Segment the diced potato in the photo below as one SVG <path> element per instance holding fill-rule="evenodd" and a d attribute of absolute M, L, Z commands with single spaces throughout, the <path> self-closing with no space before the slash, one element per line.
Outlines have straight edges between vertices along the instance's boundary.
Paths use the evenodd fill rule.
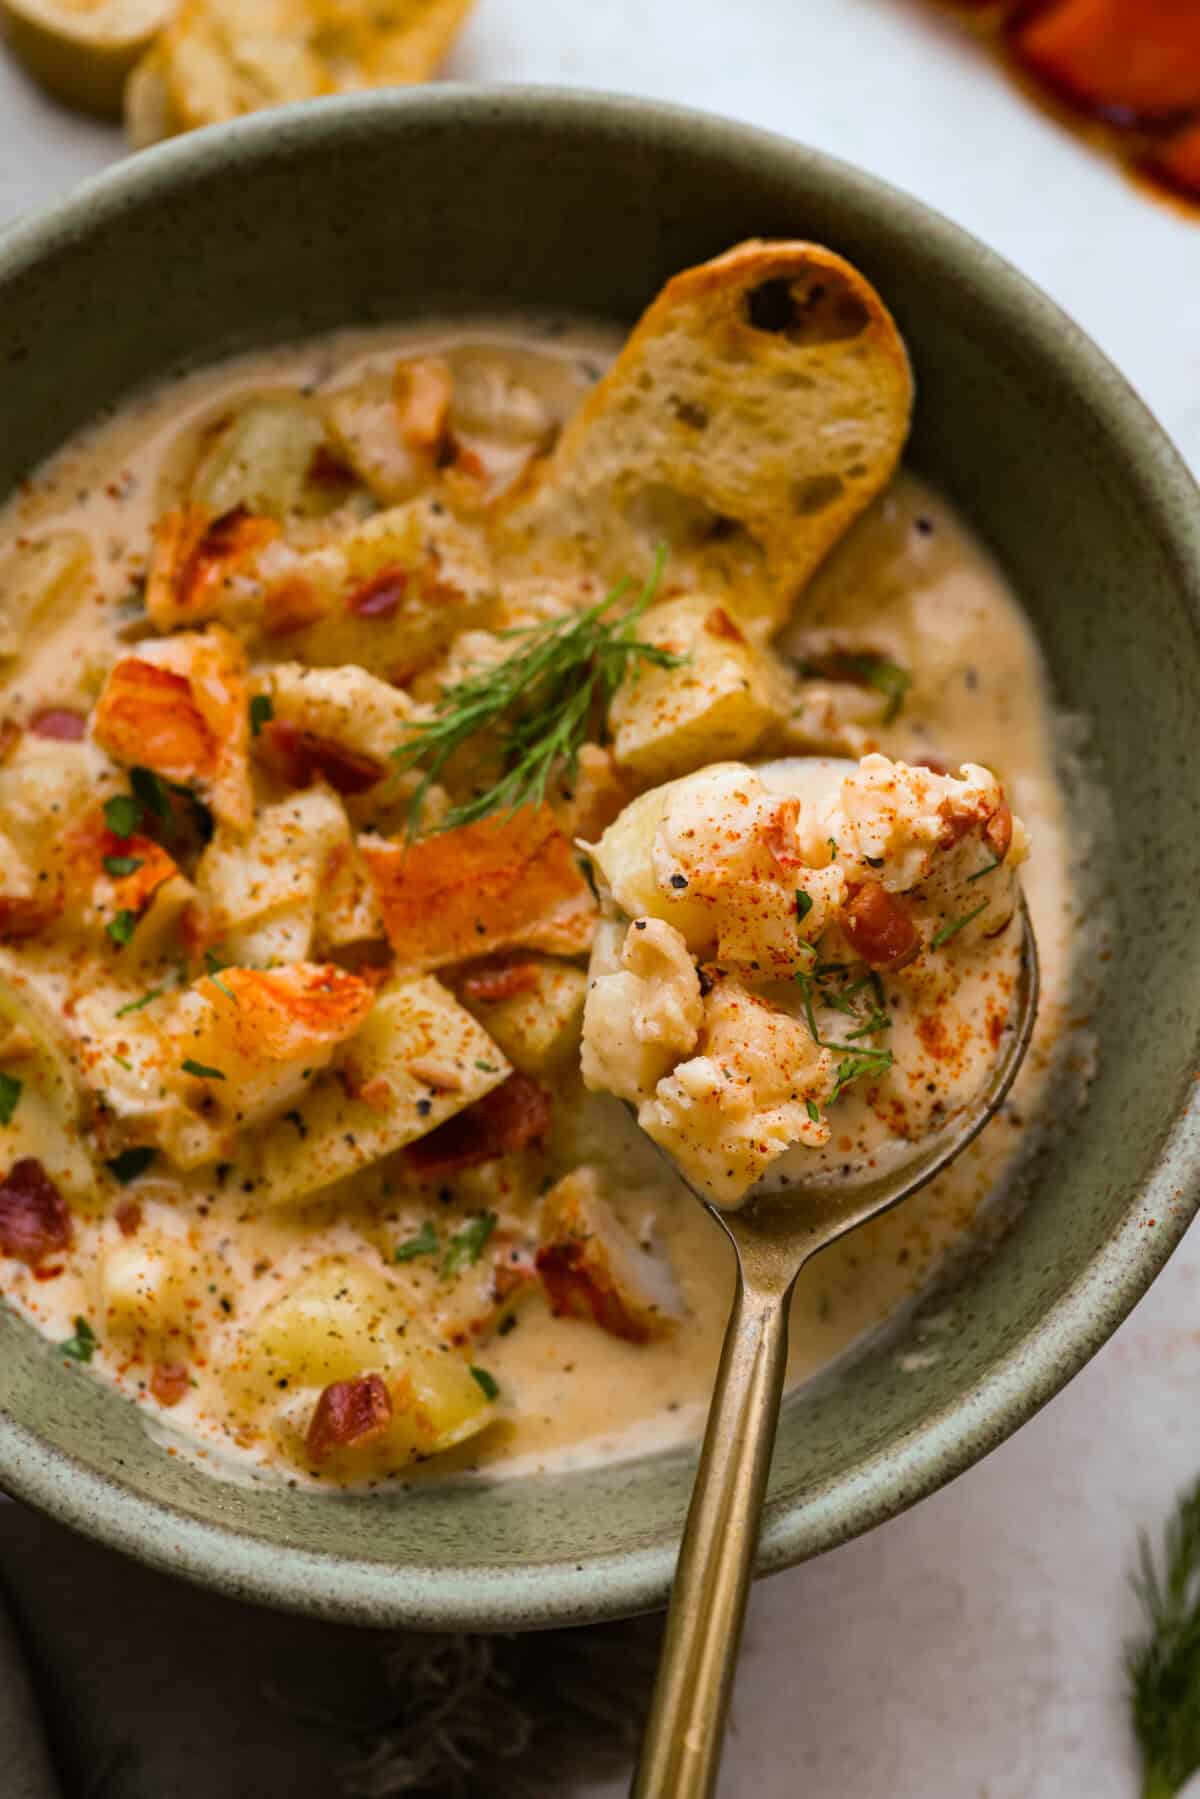
<path fill-rule="evenodd" d="M 463 1359 L 410 1314 L 392 1282 L 364 1262 L 329 1258 L 270 1306 L 243 1338 L 242 1353 L 229 1379 L 237 1394 L 261 1406 L 278 1405 L 282 1381 L 289 1390 L 310 1389 L 313 1401 L 328 1385 L 373 1373 L 383 1377 L 390 1395 L 393 1416 L 385 1434 L 369 1445 L 369 1465 L 395 1468 L 417 1456 L 439 1453 L 486 1427 L 496 1413 Z M 300 1459 L 306 1459 L 294 1424 L 285 1445 Z M 361 1459 L 351 1447 L 341 1452 L 351 1471 Z"/>
<path fill-rule="evenodd" d="M 683 1314 L 683 1300 L 673 1272 L 666 1258 L 642 1247 L 621 1223 L 604 1194 L 597 1171 L 585 1165 L 560 1180 L 545 1197 L 542 1207 L 537 1265 L 554 1312 L 592 1322 L 611 1334 L 636 1343 L 645 1343 L 671 1336 Z"/>
<path fill-rule="evenodd" d="M 92 575 L 92 553 L 89 540 L 83 532 L 61 531 L 15 548 L 0 560 L 0 657 L 12 657 L 27 650 L 30 638 L 73 607 Z"/>
<path fill-rule="evenodd" d="M 641 663 L 626 675 L 609 709 L 616 761 L 644 780 L 663 780 L 704 763 L 740 757 L 752 751 L 772 725 L 784 717 L 789 709 L 783 679 L 771 663 L 770 652 L 751 644 L 730 612 L 706 595 L 693 593 L 661 602 L 646 613 L 638 627 L 639 638 L 683 657 L 682 665 L 667 669 Z"/>
<path fill-rule="evenodd" d="M 88 1191 L 94 1183 L 93 1167 L 80 1141 L 78 1127 L 82 1103 L 82 1086 L 72 1057 L 70 1043 L 57 1012 L 8 953 L 0 949 L 0 1071 L 22 1084 L 9 1122 L 0 1127 L 0 1173 L 27 1156 L 37 1158 L 56 1185 L 79 1194 Z"/>
<path fill-rule="evenodd" d="M 381 501 L 392 505 L 410 498 L 435 477 L 437 451 L 444 437 L 451 396 L 451 378 L 446 364 L 436 357 L 401 361 L 393 371 L 374 370 L 328 397 L 323 405 L 326 422 L 344 458 Z"/>
<path fill-rule="evenodd" d="M 694 949 L 715 941 L 715 928 L 710 905 L 662 891 L 655 878 L 652 854 L 656 832 L 663 819 L 672 793 L 683 784 L 678 780 L 650 790 L 629 804 L 590 851 L 597 872 L 617 904 L 629 917 L 654 916 L 674 926 Z"/>
<path fill-rule="evenodd" d="M 241 507 L 254 514 L 283 518 L 295 514 L 318 514 L 326 512 L 345 495 L 320 479 L 321 451 L 327 448 L 326 430 L 316 407 L 294 391 L 280 390 L 258 395 L 240 404 L 232 419 L 207 444 L 196 465 L 190 484 L 190 501 L 216 519 Z"/>
<path fill-rule="evenodd" d="M 183 1329 L 188 1322 L 189 1264 L 186 1242 L 143 1230 L 134 1240 L 119 1242 L 102 1254 L 97 1273 L 97 1296 L 102 1336 L 160 1339 Z"/>
<path fill-rule="evenodd" d="M 298 1106 L 295 1118 L 282 1119 L 257 1136 L 257 1157 L 249 1144 L 257 1202 L 271 1207 L 299 1202 L 422 1136 L 499 1085 L 512 1072 L 511 1065 L 483 1029 L 437 980 L 429 976 L 398 980 L 380 991 L 371 1015 L 340 1062 L 339 1072 L 314 1084 Z"/>
<path fill-rule="evenodd" d="M 344 585 L 312 623 L 289 634 L 288 645 L 303 662 L 319 666 L 357 664 L 389 681 L 404 680 L 434 658 L 454 633 L 475 622 L 492 603 L 495 581 L 480 540 L 437 502 L 425 496 L 370 517 L 339 538 L 336 548 Z M 322 567 L 318 589 L 328 579 Z"/>
<path fill-rule="evenodd" d="M 465 1002 L 519 1071 L 539 1075 L 561 1065 L 574 1054 L 579 1044 L 588 977 L 582 969 L 553 958 L 529 957 L 518 965 L 520 984 L 509 996 L 491 999 L 473 994 L 469 975 L 461 991 Z"/>
<path fill-rule="evenodd" d="M 21 857 L 39 869 L 52 863 L 60 842 L 105 792 L 115 792 L 123 785 L 108 758 L 89 743 L 50 741 L 26 732 L 8 758 L 0 764 L 0 814 L 6 835 L 17 845 Z M 14 890 L 6 866 L 1 883 L 6 891 Z"/>
<path fill-rule="evenodd" d="M 196 883 L 209 920 L 209 932 L 228 958 L 254 967 L 270 960 L 305 960 L 312 952 L 320 913 L 343 862 L 351 861 L 354 842 L 341 800 L 326 786 L 314 786 L 260 809 L 252 835 L 245 843 L 223 829 L 217 832 L 198 864 Z"/>

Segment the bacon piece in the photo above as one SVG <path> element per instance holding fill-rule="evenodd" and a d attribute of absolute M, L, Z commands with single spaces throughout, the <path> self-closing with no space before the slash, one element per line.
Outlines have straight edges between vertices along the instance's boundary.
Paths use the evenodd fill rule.
<path fill-rule="evenodd" d="M 1200 9 L 1193 0 L 1051 0 L 1051 4 L 1019 14 L 1009 33 L 1014 53 L 1023 67 L 1070 104 L 1119 124 L 1167 119 L 1200 106 Z"/>
<path fill-rule="evenodd" d="M 0 1253 L 34 1266 L 47 1254 L 70 1248 L 73 1234 L 70 1214 L 65 1200 L 38 1160 L 22 1157 L 0 1184 Z"/>
<path fill-rule="evenodd" d="M 260 757 L 290 786 L 305 787 L 322 778 L 340 794 L 352 796 L 366 792 L 384 776 L 385 768 L 373 758 L 350 749 L 339 743 L 284 720 L 272 720 L 261 732 L 258 742 Z"/>
<path fill-rule="evenodd" d="M 113 666 L 95 711 L 93 728 L 96 741 L 120 761 L 130 765 L 142 764 L 175 781 L 211 776 L 218 764 L 218 745 L 209 724 L 193 696 L 192 683 L 184 676 L 138 657 L 126 657 Z"/>
<path fill-rule="evenodd" d="M 404 1153 L 409 1168 L 420 1177 L 439 1177 L 519 1151 L 546 1134 L 551 1118 L 551 1099 L 545 1088 L 522 1074 L 513 1074 L 502 1084 L 408 1147 Z"/>
<path fill-rule="evenodd" d="M 593 1170 L 582 1168 L 563 1178 L 543 1200 L 540 1244 L 535 1263 L 553 1313 L 593 1323 L 610 1334 L 639 1345 L 672 1335 L 682 1314 L 682 1300 L 671 1270 L 640 1250 L 604 1198 Z"/>
<path fill-rule="evenodd" d="M 61 892 L 56 892 L 29 896 L 12 896 L 0 895 L 0 942 L 24 941 L 39 935 L 56 921 L 64 908 Z"/>
<path fill-rule="evenodd" d="M 897 968 L 916 953 L 920 942 L 918 930 L 903 906 L 877 881 L 869 881 L 859 887 L 842 911 L 841 924 L 843 931 L 855 952 L 873 967 Z"/>
<path fill-rule="evenodd" d="M 143 1211 L 139 1201 L 127 1199 L 120 1202 L 113 1214 L 121 1235 L 125 1237 L 135 1236 L 143 1223 Z"/>
<path fill-rule="evenodd" d="M 30 719 L 28 728 L 32 734 L 45 739 L 69 742 L 80 742 L 86 734 L 86 719 L 84 715 L 73 710 L 62 708 L 47 708 L 37 713 Z"/>
<path fill-rule="evenodd" d="M 537 964 L 527 961 L 515 961 L 510 963 L 479 967 L 464 976 L 460 984 L 460 992 L 463 998 L 478 1003 L 496 1003 L 534 989 L 538 982 Z"/>
<path fill-rule="evenodd" d="M 1011 808 L 1005 800 L 986 822 L 983 833 L 985 840 L 993 852 L 997 860 L 1003 862 L 1008 854 L 1013 839 L 1013 816 Z"/>
<path fill-rule="evenodd" d="M 171 1362 L 155 1363 L 150 1380 L 150 1390 L 154 1398 L 165 1407 L 174 1407 L 185 1397 L 189 1386 L 189 1376 L 186 1364 Z"/>
<path fill-rule="evenodd" d="M 320 1395 L 309 1426 L 306 1442 L 308 1453 L 315 1462 L 324 1461 L 335 1449 L 361 1446 L 380 1437 L 389 1427 L 393 1414 L 393 1399 L 383 1378 L 376 1373 L 330 1384 Z"/>
<path fill-rule="evenodd" d="M 589 947 L 597 906 L 577 863 L 571 842 L 558 828 L 549 807 L 526 807 L 510 815 L 490 819 L 405 844 L 360 840 L 393 949 L 404 967 L 429 968 L 479 955 L 483 950 L 520 946 L 572 954 Z"/>
<path fill-rule="evenodd" d="M 155 555 L 147 587 L 146 602 L 148 614 L 160 628 L 211 618 L 218 609 L 223 586 L 252 556 L 279 537 L 280 527 L 274 519 L 252 514 L 242 505 L 214 519 L 195 506 L 169 512 L 157 522 Z"/>
<path fill-rule="evenodd" d="M 403 602 L 409 582 L 409 571 L 400 567 L 385 568 L 351 591 L 345 602 L 347 611 L 363 619 L 385 619 L 394 616 Z"/>
<path fill-rule="evenodd" d="M 585 1241 L 573 1237 L 565 1242 L 539 1248 L 536 1263 L 552 1312 L 556 1315 L 591 1321 L 610 1334 L 641 1345 L 650 1340 L 650 1334 L 641 1321 L 632 1317 L 613 1286 L 589 1266 L 588 1248 Z"/>

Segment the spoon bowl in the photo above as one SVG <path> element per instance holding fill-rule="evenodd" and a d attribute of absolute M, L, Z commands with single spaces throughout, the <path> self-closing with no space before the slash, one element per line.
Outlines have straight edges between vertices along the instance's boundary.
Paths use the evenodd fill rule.
<path fill-rule="evenodd" d="M 855 1182 L 826 1178 L 798 1184 L 765 1176 L 737 1208 L 721 1209 L 686 1182 L 733 1243 L 737 1261 L 736 1287 L 673 1587 L 659 1672 L 631 1799 L 705 1799 L 714 1792 L 786 1370 L 790 1302 L 798 1275 L 813 1255 L 923 1188 L 961 1154 L 1002 1106 L 1028 1050 L 1037 1016 L 1039 969 L 1034 931 L 1023 898 L 1018 912 L 1022 934 L 1019 976 L 1010 1020 L 984 1091 L 934 1135 L 915 1147 L 912 1158 L 880 1175 Z"/>

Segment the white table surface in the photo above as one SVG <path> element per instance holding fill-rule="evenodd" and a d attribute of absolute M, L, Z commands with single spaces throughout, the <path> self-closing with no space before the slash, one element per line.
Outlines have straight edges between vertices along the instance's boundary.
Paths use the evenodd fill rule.
<path fill-rule="evenodd" d="M 1119 1645 L 1135 1614 L 1123 1577 L 1138 1524 L 1157 1524 L 1177 1488 L 1200 1472 L 1200 1239 L 1193 1234 L 1132 1318 L 1064 1394 L 996 1454 L 911 1513 L 828 1557 L 759 1586 L 753 1598 L 723 1794 L 748 1799 L 1127 1799 L 1137 1786 L 1122 1702 Z M 1152 204 L 1020 99 L 960 34 L 911 0 L 601 0 L 601 4 L 549 6 L 546 0 L 482 0 L 448 71 L 464 80 L 529 80 L 624 89 L 707 107 L 794 135 L 885 175 L 974 230 L 1046 288 L 1122 367 L 1200 472 L 1200 228 Z M 0 58 L 0 223 L 55 197 L 123 151 L 118 133 L 58 112 Z"/>

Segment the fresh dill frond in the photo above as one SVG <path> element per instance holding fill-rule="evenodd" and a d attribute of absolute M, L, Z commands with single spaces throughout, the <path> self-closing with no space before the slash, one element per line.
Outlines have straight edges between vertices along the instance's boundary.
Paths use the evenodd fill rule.
<path fill-rule="evenodd" d="M 1142 1799 L 1172 1799 L 1200 1767 L 1200 1480 L 1180 1498 L 1166 1526 L 1161 1554 L 1157 1557 L 1145 1532 L 1140 1535 L 1138 1566 L 1132 1581 L 1146 1618 L 1143 1633 L 1127 1645 L 1126 1659 L 1133 1727 L 1143 1762 Z"/>
<path fill-rule="evenodd" d="M 631 585 L 623 581 L 590 609 L 513 630 L 518 647 L 501 662 L 452 685 L 441 695 L 434 718 L 416 724 L 392 755 L 399 771 L 421 769 L 422 776 L 409 807 L 409 834 L 418 831 L 427 794 L 455 755 L 475 740 L 485 753 L 499 736 L 503 767 L 497 779 L 473 797 L 451 808 L 434 829 L 444 831 L 471 824 L 499 810 L 510 814 L 525 805 L 541 803 L 553 774 L 573 775 L 597 710 L 605 710 L 626 672 L 645 663 L 664 668 L 677 667 L 685 658 L 635 637 L 634 626 L 656 596 L 666 555 L 660 548 L 648 580 L 632 604 L 618 613 Z"/>
<path fill-rule="evenodd" d="M 861 1078 L 879 1078 L 893 1066 L 892 1051 L 861 1041 L 891 1028 L 882 981 L 873 969 L 853 980 L 846 979 L 854 965 L 819 962 L 813 972 L 799 971 L 794 978 L 800 987 L 807 1026 L 814 1043 L 839 1057 L 834 1084 L 827 1103 L 832 1104 L 846 1087 Z M 846 1032 L 844 1041 L 834 1041 L 821 1037 L 814 1009 L 817 1003 L 854 1021 L 855 1028 Z"/>

